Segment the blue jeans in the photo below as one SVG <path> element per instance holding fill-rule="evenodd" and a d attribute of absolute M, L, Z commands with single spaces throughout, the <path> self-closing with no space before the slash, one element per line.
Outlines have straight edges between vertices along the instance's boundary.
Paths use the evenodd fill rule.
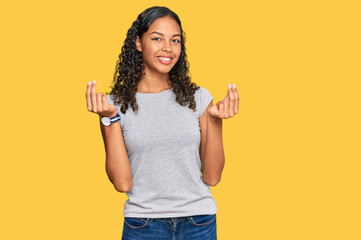
<path fill-rule="evenodd" d="M 124 217 L 124 222 L 122 240 L 217 240 L 216 221 L 216 214 L 211 215 L 198 215 L 185 217 L 169 218 L 144 218 Z"/>

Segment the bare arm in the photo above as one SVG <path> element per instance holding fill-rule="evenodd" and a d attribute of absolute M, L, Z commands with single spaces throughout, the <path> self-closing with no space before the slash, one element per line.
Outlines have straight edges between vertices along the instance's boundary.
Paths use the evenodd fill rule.
<path fill-rule="evenodd" d="M 86 92 L 87 108 L 89 112 L 97 113 L 99 116 L 99 121 L 106 154 L 106 172 L 110 181 L 112 182 L 116 190 L 120 192 L 128 192 L 132 187 L 132 178 L 131 169 L 126 148 L 124 143 L 123 134 L 119 122 L 112 123 L 110 126 L 104 126 L 101 121 L 102 116 L 112 117 L 116 115 L 117 109 L 114 105 L 108 103 L 106 95 L 103 93 L 96 93 L 96 84 L 94 80 L 93 84 L 89 81 Z"/>
<path fill-rule="evenodd" d="M 114 123 L 107 127 L 101 123 L 101 116 L 99 116 L 99 121 L 105 149 L 106 155 L 106 171 L 109 179 L 113 184 L 116 190 L 120 192 L 127 192 L 131 189 L 132 185 L 132 178 L 131 169 L 125 145 L 121 128 L 119 122 Z"/>
<path fill-rule="evenodd" d="M 212 186 L 216 186 L 220 182 L 222 173 L 225 163 L 225 158 L 222 139 L 222 119 L 214 119 L 208 116 L 207 123 L 207 133 L 205 150 L 204 157 L 204 168 L 203 173 L 205 182 Z"/>
<path fill-rule="evenodd" d="M 200 125 L 202 134 L 201 147 L 201 153 L 203 181 L 211 186 L 216 186 L 220 181 L 223 169 L 224 169 L 225 159 L 222 138 L 222 119 L 215 119 L 209 116 L 208 115 L 208 109 L 214 105 L 212 100 L 200 118 Z"/>
<path fill-rule="evenodd" d="M 222 173 L 225 163 L 225 159 L 222 138 L 222 125 L 223 119 L 231 118 L 239 112 L 239 96 L 235 84 L 228 84 L 228 91 L 226 97 L 213 106 L 213 101 L 209 104 L 207 108 L 200 118 L 200 125 L 202 133 L 201 147 L 202 165 L 203 181 L 209 185 L 214 186 L 220 182 Z"/>

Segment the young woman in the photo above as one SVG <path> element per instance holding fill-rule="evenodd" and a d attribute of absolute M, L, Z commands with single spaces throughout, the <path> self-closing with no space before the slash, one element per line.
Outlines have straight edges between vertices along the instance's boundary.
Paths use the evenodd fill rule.
<path fill-rule="evenodd" d="M 185 239 L 210 240 L 217 239 L 216 224 L 217 205 L 209 188 L 219 183 L 225 160 L 222 142 L 222 120 L 229 118 L 238 113 L 239 98 L 234 84 L 228 84 L 228 91 L 226 97 L 213 106 L 213 98 L 208 90 L 191 82 L 185 46 L 185 34 L 182 29 L 181 22 L 176 13 L 165 7 L 151 7 L 141 13 L 128 31 L 117 65 L 110 94 L 96 93 L 96 82 L 88 83 L 86 94 L 88 110 L 99 115 L 100 125 L 106 153 L 106 173 L 117 191 L 126 193 L 128 198 L 124 206 L 123 240 L 134 239 L 158 240 L 167 239 Z"/>

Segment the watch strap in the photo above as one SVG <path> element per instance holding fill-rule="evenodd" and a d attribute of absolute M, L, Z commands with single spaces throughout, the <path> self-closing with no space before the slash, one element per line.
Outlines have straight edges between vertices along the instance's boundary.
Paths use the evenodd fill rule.
<path fill-rule="evenodd" d="M 110 122 L 113 123 L 114 123 L 120 120 L 121 119 L 119 113 L 117 113 L 116 116 L 110 118 Z"/>

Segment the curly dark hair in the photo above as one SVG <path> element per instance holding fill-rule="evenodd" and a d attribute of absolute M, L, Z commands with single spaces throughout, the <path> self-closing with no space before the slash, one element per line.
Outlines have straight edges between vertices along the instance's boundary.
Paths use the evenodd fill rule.
<path fill-rule="evenodd" d="M 143 11 L 133 23 L 130 29 L 129 29 L 116 65 L 116 70 L 111 88 L 111 92 L 106 94 L 111 94 L 115 96 L 114 103 L 118 104 L 122 102 L 121 111 L 124 115 L 128 107 L 129 102 L 134 112 L 138 112 L 138 107 L 135 96 L 136 95 L 137 87 L 144 69 L 142 58 L 142 52 L 137 51 L 135 42 L 137 36 L 141 39 L 142 35 L 147 31 L 154 20 L 160 17 L 169 16 L 173 18 L 179 25 L 181 32 L 181 53 L 179 59 L 169 73 L 169 85 L 173 88 L 173 92 L 176 96 L 176 101 L 182 106 L 189 105 L 188 107 L 195 111 L 196 103 L 194 96 L 195 91 L 201 88 L 195 84 L 197 83 L 192 83 L 189 74 L 189 63 L 187 59 L 185 44 L 185 34 L 182 29 L 181 22 L 177 14 L 166 7 L 154 6 Z"/>

